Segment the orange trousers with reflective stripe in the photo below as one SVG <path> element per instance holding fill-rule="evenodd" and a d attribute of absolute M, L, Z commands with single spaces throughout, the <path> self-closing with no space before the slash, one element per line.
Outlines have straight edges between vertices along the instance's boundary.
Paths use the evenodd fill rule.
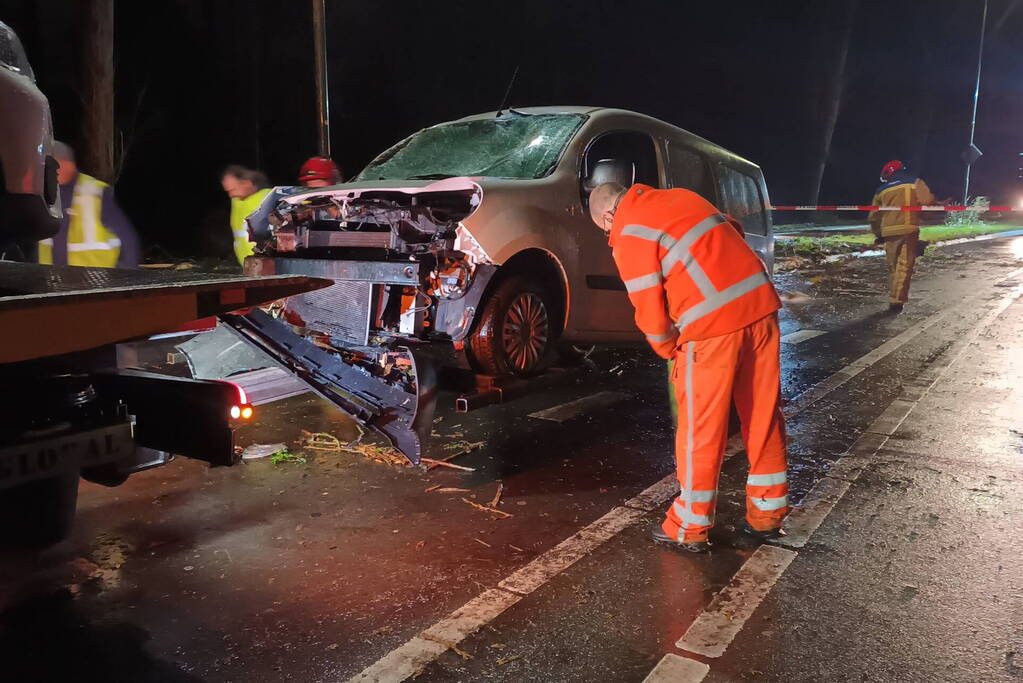
<path fill-rule="evenodd" d="M 669 537 L 688 542 L 704 541 L 713 524 L 719 477 L 728 436 L 730 405 L 734 402 L 740 419 L 742 435 L 749 462 L 746 490 L 746 518 L 752 528 L 762 531 L 778 529 L 789 510 L 784 419 L 780 408 L 780 334 L 776 314 L 771 314 L 735 332 L 705 340 L 682 343 L 676 353 L 672 381 L 678 408 L 676 455 L 680 493 L 669 509 L 662 528 Z"/>

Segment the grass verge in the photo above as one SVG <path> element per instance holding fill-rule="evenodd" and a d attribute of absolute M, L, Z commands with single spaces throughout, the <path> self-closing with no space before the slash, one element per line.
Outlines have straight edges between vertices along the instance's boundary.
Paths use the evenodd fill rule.
<path fill-rule="evenodd" d="M 775 252 L 777 257 L 795 256 L 812 259 L 819 259 L 830 255 L 863 251 L 874 248 L 874 235 L 869 233 L 854 235 L 833 235 L 817 237 L 800 237 L 775 241 Z M 940 242 L 949 240 L 973 237 L 1023 229 L 1023 225 L 1015 225 L 983 223 L 974 224 L 925 226 L 921 228 L 920 240 L 931 242 Z"/>

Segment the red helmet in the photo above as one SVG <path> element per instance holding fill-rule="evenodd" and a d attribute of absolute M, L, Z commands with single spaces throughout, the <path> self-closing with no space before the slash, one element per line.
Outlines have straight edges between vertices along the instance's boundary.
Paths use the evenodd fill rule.
<path fill-rule="evenodd" d="M 337 183 L 341 181 L 341 174 L 337 165 L 333 160 L 323 157 L 312 157 L 301 166 L 298 180 L 301 185 L 313 180 L 323 180 L 333 183 Z"/>
<path fill-rule="evenodd" d="M 900 160 L 891 160 L 882 167 L 880 179 L 884 182 L 888 181 L 897 171 L 905 169 L 906 167 Z"/>

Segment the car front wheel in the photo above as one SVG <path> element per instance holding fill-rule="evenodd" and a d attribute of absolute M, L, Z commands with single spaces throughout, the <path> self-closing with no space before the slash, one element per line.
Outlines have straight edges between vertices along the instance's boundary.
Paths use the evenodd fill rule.
<path fill-rule="evenodd" d="M 528 376 L 537 374 L 549 367 L 555 356 L 560 329 L 554 315 L 553 298 L 543 285 L 533 282 L 523 276 L 515 275 L 501 282 L 485 304 L 476 328 L 470 337 L 468 347 L 470 359 L 480 372 L 495 376 L 515 375 Z"/>

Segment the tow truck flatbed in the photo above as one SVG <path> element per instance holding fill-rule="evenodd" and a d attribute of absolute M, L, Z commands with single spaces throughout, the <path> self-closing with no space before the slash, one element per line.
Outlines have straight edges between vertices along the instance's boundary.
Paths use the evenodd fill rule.
<path fill-rule="evenodd" d="M 0 327 L 6 335 L 0 349 L 0 363 L 10 363 L 74 352 L 172 330 L 195 320 L 239 310 L 329 285 L 329 280 L 290 275 L 257 277 L 203 273 L 187 271 L 160 272 L 0 262 Z"/>

